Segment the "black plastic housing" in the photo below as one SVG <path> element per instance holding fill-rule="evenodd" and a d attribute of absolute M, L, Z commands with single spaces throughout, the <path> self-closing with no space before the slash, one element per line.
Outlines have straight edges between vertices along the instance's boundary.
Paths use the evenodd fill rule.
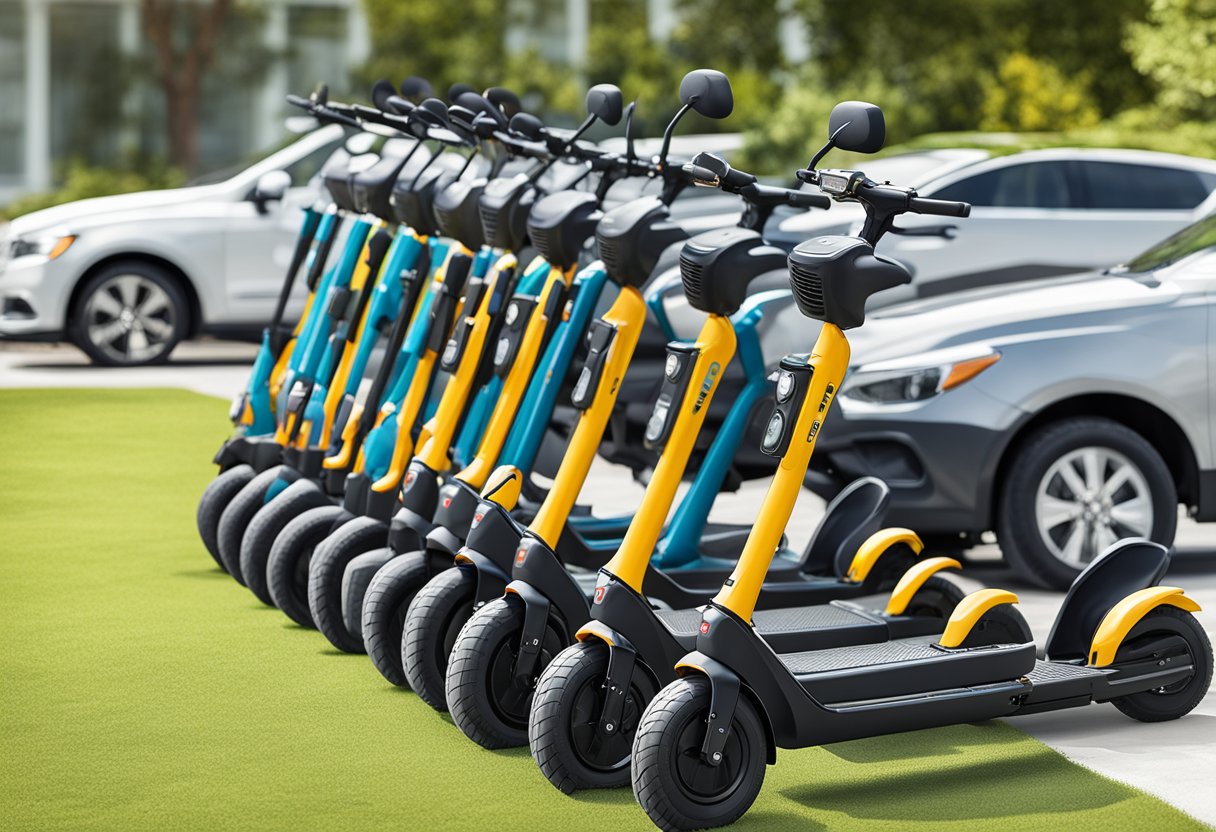
<path fill-rule="evenodd" d="M 391 202 L 391 198 L 394 187 L 400 178 L 413 178 L 426 156 L 426 148 L 419 148 L 411 154 L 412 146 L 399 153 L 384 154 L 375 164 L 351 176 L 351 192 L 358 211 L 372 214 L 387 221 L 395 219 L 396 214 Z"/>
<path fill-rule="evenodd" d="M 434 201 L 434 211 L 441 235 L 456 239 L 469 250 L 476 251 L 486 244 L 482 227 L 479 202 L 488 180 L 484 178 L 469 180 L 459 180 L 449 185 L 436 195 Z"/>
<path fill-rule="evenodd" d="M 391 201 L 397 220 L 421 235 L 433 236 L 440 232 L 434 209 L 434 201 L 437 194 L 453 182 L 465 163 L 463 158 L 456 154 L 446 153 L 432 160 L 417 176 L 400 176 L 392 189 Z"/>
<path fill-rule="evenodd" d="M 646 283 L 665 249 L 674 243 L 688 238 L 687 231 L 671 220 L 668 207 L 657 197 L 645 197 L 623 204 L 605 212 L 595 231 L 599 254 L 609 278 L 618 284 L 639 287 Z"/>
<path fill-rule="evenodd" d="M 480 197 L 479 209 L 485 243 L 493 247 L 515 252 L 520 251 L 527 245 L 528 229 L 527 225 L 529 210 L 535 200 L 535 189 L 527 178 L 522 175 L 510 178 L 494 178 L 487 183 Z"/>
<path fill-rule="evenodd" d="M 563 271 L 572 267 L 577 263 L 587 241 L 595 232 L 598 223 L 603 215 L 593 194 L 579 191 L 563 191 L 543 197 L 533 205 L 527 219 L 527 230 L 533 244 L 545 260 Z"/>
<path fill-rule="evenodd" d="M 352 158 L 348 152 L 334 152 L 322 167 L 320 174 L 325 186 L 334 202 L 341 209 L 352 212 L 357 212 L 357 207 L 351 189 L 351 177 L 350 165 Z"/>
<path fill-rule="evenodd" d="M 834 324 L 843 330 L 864 324 L 866 300 L 879 291 L 908 283 L 913 279 L 906 267 L 896 261 L 874 254 L 872 245 L 860 238 L 844 236 L 823 236 L 800 243 L 788 257 L 791 285 L 796 303 L 804 316 Z"/>
<path fill-rule="evenodd" d="M 747 295 L 747 289 L 752 280 L 767 272 L 782 269 L 786 264 L 786 252 L 764 242 L 757 231 L 734 227 L 700 233 L 685 242 L 680 255 L 680 269 L 685 293 L 692 307 L 711 314 L 729 315 L 737 311 Z"/>

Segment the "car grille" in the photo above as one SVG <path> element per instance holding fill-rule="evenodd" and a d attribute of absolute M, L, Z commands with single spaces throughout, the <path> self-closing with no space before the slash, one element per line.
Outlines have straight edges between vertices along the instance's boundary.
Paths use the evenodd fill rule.
<path fill-rule="evenodd" d="M 823 285 L 819 274 L 799 264 L 791 263 L 790 268 L 791 284 L 803 313 L 812 317 L 821 318 L 825 315 L 825 306 Z"/>

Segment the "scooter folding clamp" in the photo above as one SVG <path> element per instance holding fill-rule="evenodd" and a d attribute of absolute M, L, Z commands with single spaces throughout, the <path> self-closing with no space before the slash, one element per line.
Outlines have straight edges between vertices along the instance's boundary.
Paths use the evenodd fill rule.
<path fill-rule="evenodd" d="M 662 383 L 646 428 L 644 439 L 645 447 L 652 450 L 661 450 L 669 437 L 689 385 L 699 352 L 695 345 L 671 341 L 667 347 L 667 355 Z"/>
<path fill-rule="evenodd" d="M 800 409 L 810 385 L 814 369 L 809 363 L 786 356 L 780 361 L 775 394 L 775 406 L 767 424 L 761 444 L 761 451 L 769 456 L 782 457 L 788 450 Z"/>
<path fill-rule="evenodd" d="M 571 398 L 572 405 L 579 410 L 585 410 L 589 408 L 594 399 L 612 343 L 617 333 L 616 326 L 601 319 L 592 323 L 589 335 L 589 351 L 585 364 L 578 377 Z"/>

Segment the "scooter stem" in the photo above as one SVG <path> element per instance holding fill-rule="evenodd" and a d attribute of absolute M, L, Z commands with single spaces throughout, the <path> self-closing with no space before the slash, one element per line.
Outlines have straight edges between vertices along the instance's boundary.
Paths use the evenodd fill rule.
<path fill-rule="evenodd" d="M 812 369 L 812 375 L 793 427 L 788 429 L 792 438 L 769 487 L 735 569 L 713 600 L 714 604 L 727 609 L 746 621 L 750 621 L 769 567 L 799 496 L 821 425 L 845 375 L 850 357 L 850 348 L 844 332 L 834 324 L 824 323 L 808 362 Z"/>

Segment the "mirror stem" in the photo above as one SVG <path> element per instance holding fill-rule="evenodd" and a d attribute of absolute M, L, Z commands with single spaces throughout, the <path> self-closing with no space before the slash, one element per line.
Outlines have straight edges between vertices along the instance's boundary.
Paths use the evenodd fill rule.
<path fill-rule="evenodd" d="M 659 168 L 665 168 L 669 149 L 674 129 L 678 123 L 699 99 L 699 97 L 693 97 L 679 109 L 667 126 L 664 133 L 663 140 L 659 156 Z"/>

